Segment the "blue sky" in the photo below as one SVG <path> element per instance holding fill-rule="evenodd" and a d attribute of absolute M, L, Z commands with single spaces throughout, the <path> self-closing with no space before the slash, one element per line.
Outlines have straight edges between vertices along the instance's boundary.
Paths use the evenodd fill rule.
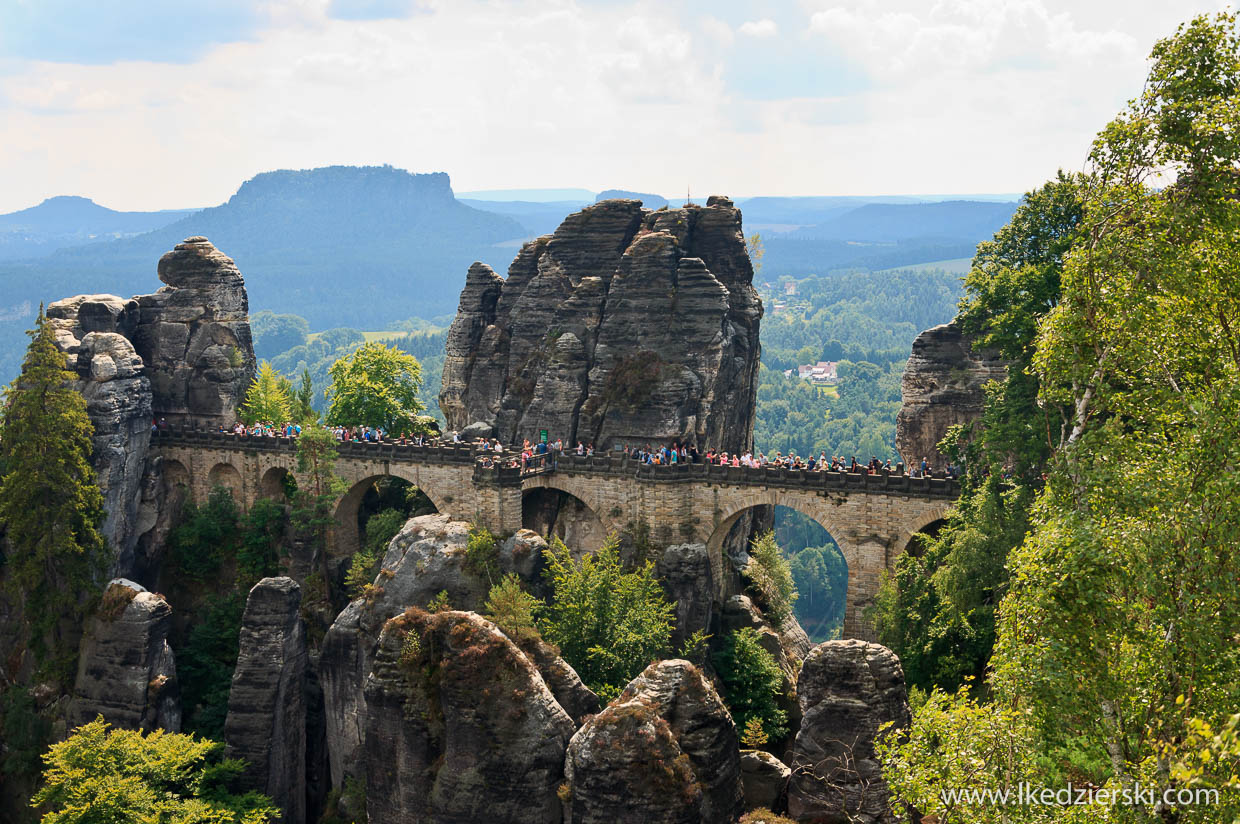
<path fill-rule="evenodd" d="M 1083 161 L 1091 138 L 1142 85 L 1151 44 L 1189 16 L 1223 7 L 1217 0 L 1071 2 L 1064 0 L 452 0 L 2 0 L 0 15 L 0 213 L 58 194 L 83 194 L 115 208 L 142 209 L 211 205 L 227 198 L 242 181 L 264 170 L 344 163 L 388 163 L 415 171 L 447 171 L 458 190 L 528 187 L 624 188 L 643 191 L 789 195 L 1021 191 Z"/>

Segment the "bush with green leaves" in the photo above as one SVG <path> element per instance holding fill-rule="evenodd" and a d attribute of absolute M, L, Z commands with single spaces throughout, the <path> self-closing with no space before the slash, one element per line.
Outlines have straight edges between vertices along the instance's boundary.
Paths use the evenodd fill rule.
<path fill-rule="evenodd" d="M 351 559 L 345 577 L 345 588 L 351 598 L 362 597 L 367 586 L 372 584 L 390 542 L 401 529 L 407 520 L 405 514 L 396 509 L 386 509 L 372 516 L 366 521 L 364 545 Z"/>
<path fill-rule="evenodd" d="M 737 727 L 745 731 L 752 720 L 757 720 L 769 740 L 778 741 L 788 735 L 787 713 L 778 706 L 784 680 L 783 673 L 772 654 L 762 647 L 758 634 L 753 628 L 742 628 L 726 636 L 721 649 L 713 655 L 713 663 L 725 687 L 724 697 Z"/>
<path fill-rule="evenodd" d="M 198 505 L 189 500 L 185 505 L 181 522 L 172 532 L 169 539 L 171 557 L 180 574 L 195 581 L 211 581 L 217 574 L 227 554 L 227 549 L 234 546 L 238 535 L 240 512 L 230 490 L 222 485 L 211 488 L 206 504 Z"/>
<path fill-rule="evenodd" d="M 766 614 L 777 627 L 781 627 L 791 614 L 798 596 L 790 567 L 783 555 L 772 531 L 768 531 L 753 539 L 749 550 L 750 562 L 744 571 L 752 589 L 758 596 Z"/>
<path fill-rule="evenodd" d="M 488 529 L 474 524 L 470 530 L 467 543 L 465 564 L 465 568 L 471 573 L 483 581 L 492 582 L 499 577 L 499 547 L 495 536 Z"/>
<path fill-rule="evenodd" d="M 651 561 L 626 572 L 620 560 L 617 539 L 613 534 L 596 553 L 575 561 L 566 546 L 554 537 L 544 553 L 547 563 L 546 576 L 554 594 L 550 602 L 539 611 L 538 624 L 544 638 L 559 647 L 562 655 L 576 670 L 584 682 L 605 701 L 616 697 L 630 680 L 669 651 L 675 606 L 667 601 Z"/>
<path fill-rule="evenodd" d="M 497 584 L 491 588 L 484 607 L 486 616 L 491 620 L 512 640 L 519 642 L 539 637 L 535 617 L 536 610 L 541 604 L 540 600 L 524 590 L 520 578 L 515 574 L 509 573 Z"/>
<path fill-rule="evenodd" d="M 53 745 L 44 756 L 44 783 L 31 802 L 45 811 L 41 824 L 101 824 L 108 822 L 197 822 L 213 824 L 264 824 L 275 820 L 279 814 L 269 798 L 256 792 L 236 793 L 235 788 L 245 766 L 242 760 L 223 758 L 223 743 L 159 730 L 150 733 L 112 728 L 101 717 L 75 730 L 66 740 Z"/>

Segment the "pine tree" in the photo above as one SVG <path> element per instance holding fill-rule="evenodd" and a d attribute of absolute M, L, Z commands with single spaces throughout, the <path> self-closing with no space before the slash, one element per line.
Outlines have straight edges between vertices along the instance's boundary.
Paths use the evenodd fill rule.
<path fill-rule="evenodd" d="M 318 415 L 313 406 L 313 386 L 311 376 L 308 368 L 303 368 L 300 387 L 293 392 L 293 413 L 297 421 L 301 423 L 318 423 Z"/>
<path fill-rule="evenodd" d="M 246 399 L 241 410 L 241 417 L 245 422 L 266 421 L 278 424 L 287 422 L 291 416 L 292 401 L 287 380 L 282 378 L 267 361 L 263 361 L 247 392 Z"/>
<path fill-rule="evenodd" d="M 31 651 L 46 665 L 49 655 L 61 656 L 70 650 L 72 639 L 64 637 L 71 626 L 79 625 L 99 587 L 107 562 L 107 546 L 99 527 L 103 518 L 103 499 L 89 461 L 94 433 L 83 396 L 68 385 L 74 376 L 66 370 L 66 357 L 55 344 L 41 307 L 20 376 L 7 388 L 0 431 L 0 460 L 5 470 L 0 482 L 0 521 L 6 526 L 7 544 L 3 578 L 9 594 L 23 603 Z"/>

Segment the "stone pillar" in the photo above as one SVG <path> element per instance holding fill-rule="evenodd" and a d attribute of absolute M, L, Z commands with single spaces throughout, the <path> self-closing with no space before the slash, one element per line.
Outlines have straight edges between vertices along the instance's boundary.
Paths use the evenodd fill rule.
<path fill-rule="evenodd" d="M 301 595 L 299 586 L 290 577 L 265 578 L 251 589 L 242 621 L 239 659 L 233 675 L 224 734 L 230 755 L 247 760 L 246 777 L 254 788 L 270 796 L 282 812 L 284 823 L 295 824 L 305 821 L 305 792 L 306 716 L 304 695 L 307 660 L 305 637 L 299 613 Z"/>
<path fill-rule="evenodd" d="M 522 484 L 519 470 L 499 467 L 484 468 L 480 465 L 475 465 L 472 484 L 473 516 L 477 522 L 497 534 L 510 534 L 522 528 Z"/>

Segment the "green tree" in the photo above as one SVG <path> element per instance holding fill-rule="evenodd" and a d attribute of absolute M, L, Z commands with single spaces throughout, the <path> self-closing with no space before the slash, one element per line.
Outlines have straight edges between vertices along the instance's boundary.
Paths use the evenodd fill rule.
<path fill-rule="evenodd" d="M 1240 281 L 1240 108 L 1240 43 L 1234 15 L 1196 18 L 1154 47 L 1152 70 L 1143 92 L 1094 142 L 1081 241 L 1064 264 L 1061 301 L 1041 324 L 1034 361 L 1043 402 L 1061 413 L 1052 428 L 1056 451 L 1034 513 L 1034 532 L 1012 556 L 1010 589 L 1002 604 L 994 662 L 996 690 L 1004 700 L 1024 702 L 1052 752 L 1068 751 L 1084 740 L 1095 758 L 1096 780 L 1164 787 L 1172 781 L 1160 753 L 1185 737 L 1189 712 L 1206 719 L 1234 710 L 1240 699 L 1240 479 Z M 1154 188 L 1155 177 L 1174 182 Z"/>
<path fill-rule="evenodd" d="M 330 369 L 332 382 L 327 392 L 330 402 L 327 420 L 330 424 L 370 426 L 390 433 L 413 432 L 419 427 L 418 417 L 424 408 L 418 397 L 422 381 L 420 364 L 414 357 L 380 342 L 370 342 L 364 344 L 353 353 L 337 361 Z"/>
<path fill-rule="evenodd" d="M 518 642 L 538 637 L 538 632 L 535 618 L 536 610 L 542 604 L 537 598 L 524 590 L 520 578 L 512 572 L 502 578 L 500 582 L 491 587 L 484 607 L 486 615 L 510 638 Z"/>
<path fill-rule="evenodd" d="M 335 474 L 335 465 L 338 455 L 335 436 L 330 430 L 317 426 L 308 426 L 303 428 L 296 447 L 297 472 L 308 482 L 298 485 L 292 511 L 292 519 L 298 527 L 310 531 L 314 538 L 316 550 L 321 562 L 324 581 L 331 579 L 327 564 L 327 531 L 335 522 L 333 506 L 337 497 L 345 491 L 346 483 Z"/>
<path fill-rule="evenodd" d="M 260 824 L 276 820 L 278 811 L 267 797 L 254 792 L 239 795 L 231 791 L 245 765 L 239 760 L 222 758 L 224 744 L 159 730 L 149 733 L 111 728 L 101 717 L 75 730 L 69 738 L 52 746 L 45 756 L 44 784 L 35 795 L 31 804 L 46 809 L 41 824 L 90 824 L 178 822 L 208 824 Z"/>
<path fill-rule="evenodd" d="M 0 523 L 5 524 L 7 544 L 2 571 L 7 592 L 24 610 L 30 650 L 45 664 L 50 656 L 58 658 L 53 676 L 66 680 L 71 672 L 77 631 L 98 591 L 109 560 L 106 542 L 100 531 L 104 503 L 90 462 L 94 431 L 83 396 L 69 385 L 75 377 L 66 370 L 66 359 L 54 342 L 52 330 L 40 308 L 21 375 L 6 389 L 0 430 L 0 464 L 5 470 L 0 482 Z"/>
<path fill-rule="evenodd" d="M 1005 379 L 985 386 L 983 417 L 971 426 L 954 428 L 943 442 L 944 451 L 966 468 L 960 500 L 937 535 L 922 542 L 918 551 L 900 556 L 893 572 L 884 582 L 871 616 L 881 641 L 900 655 L 909 682 L 926 690 L 935 685 L 954 690 L 969 676 L 983 676 L 994 646 L 997 607 L 1008 582 L 1008 557 L 1030 529 L 1030 511 L 1052 446 L 1047 436 L 1054 407 L 1038 403 L 1038 379 L 1032 368 L 1038 324 L 1059 302 L 1061 275 L 1066 257 L 1079 236 L 1087 178 L 1062 174 L 1025 196 L 1008 225 L 979 246 L 965 285 L 957 322 L 982 347 L 997 351 L 1008 363 Z"/>
<path fill-rule="evenodd" d="M 292 394 L 292 411 L 295 421 L 304 424 L 318 423 L 318 415 L 313 406 L 314 390 L 309 368 L 307 367 L 302 370 L 300 385 Z"/>
<path fill-rule="evenodd" d="M 767 614 L 776 626 L 781 626 L 791 614 L 798 597 L 791 570 L 778 545 L 773 531 L 766 531 L 752 540 L 749 552 L 750 560 L 744 572 Z"/>
<path fill-rule="evenodd" d="M 777 741 L 788 735 L 787 713 L 778 706 L 784 682 L 783 673 L 771 653 L 762 647 L 756 629 L 742 628 L 725 637 L 722 648 L 713 655 L 713 663 L 724 685 L 724 696 L 737 727 L 746 731 L 752 721 L 757 721 L 768 738 Z"/>
<path fill-rule="evenodd" d="M 288 381 L 278 374 L 269 362 L 263 360 L 248 390 L 240 411 L 241 419 L 247 423 L 266 421 L 280 424 L 288 421 L 291 417 L 293 401 L 289 388 Z"/>
<path fill-rule="evenodd" d="M 630 572 L 624 571 L 619 556 L 617 540 L 613 534 L 596 553 L 575 561 L 564 544 L 555 538 L 544 552 L 547 563 L 546 575 L 554 594 L 550 602 L 540 611 L 538 624 L 544 638 L 559 647 L 564 658 L 576 669 L 583 681 L 606 701 L 616 697 L 628 682 L 669 649 L 675 607 L 666 600 L 650 561 Z"/>
<path fill-rule="evenodd" d="M 754 272 L 755 280 L 762 270 L 762 261 L 765 251 L 762 239 L 759 233 L 750 234 L 746 239 L 746 247 Z"/>

